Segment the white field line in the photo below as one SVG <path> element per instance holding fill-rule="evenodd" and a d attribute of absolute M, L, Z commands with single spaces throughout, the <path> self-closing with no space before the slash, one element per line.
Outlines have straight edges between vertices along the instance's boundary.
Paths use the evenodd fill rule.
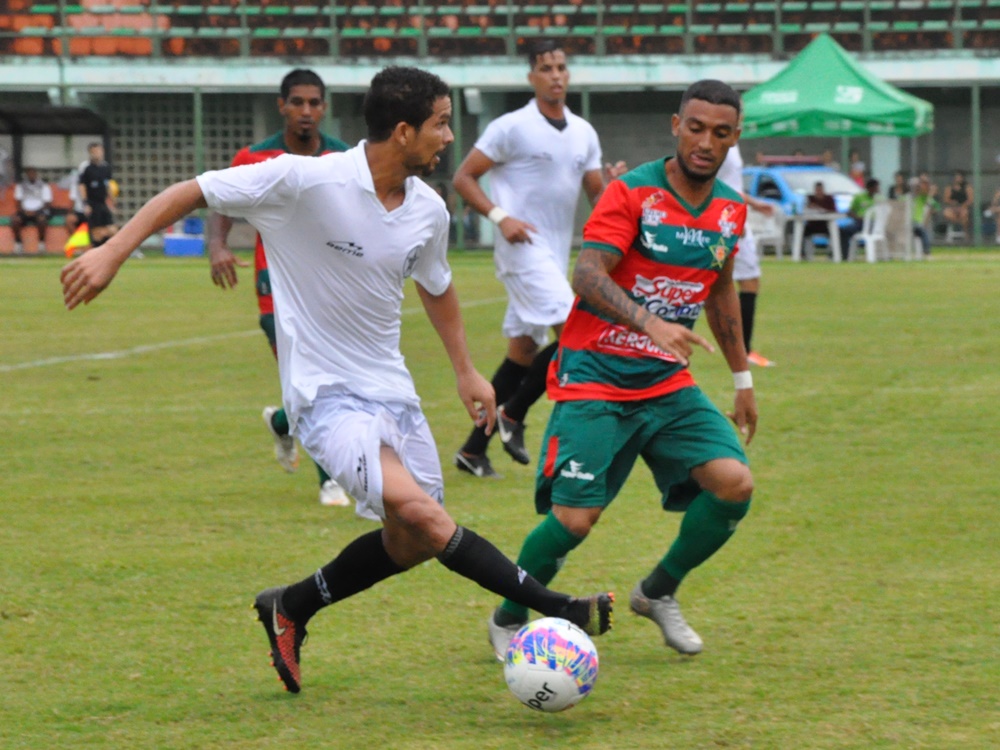
<path fill-rule="evenodd" d="M 51 357 L 25 362 L 10 364 L 0 364 L 0 373 L 4 373 L 76 362 L 120 359 L 167 349 L 202 345 L 220 341 L 258 335 L 262 335 L 261 329 L 256 329 L 163 342 L 155 344 L 143 345 L 115 351 L 86 353 L 71 355 Z M 484 306 L 506 301 L 506 297 L 494 297 L 462 303 L 462 309 Z M 403 308 L 402 315 L 407 316 L 424 311 L 422 307 Z"/>

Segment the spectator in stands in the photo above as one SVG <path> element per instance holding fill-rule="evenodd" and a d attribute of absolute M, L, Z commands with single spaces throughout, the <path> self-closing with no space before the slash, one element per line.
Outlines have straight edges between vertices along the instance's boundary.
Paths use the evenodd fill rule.
<path fill-rule="evenodd" d="M 841 166 L 839 162 L 835 160 L 832 150 L 827 150 L 823 152 L 822 157 L 823 165 L 832 169 L 839 171 L 841 170 Z"/>
<path fill-rule="evenodd" d="M 933 215 L 941 208 L 933 194 L 933 188 L 929 175 L 923 174 L 910 180 L 910 187 L 912 195 L 912 222 L 914 235 L 921 241 L 923 254 L 928 256 L 931 251 L 931 233 L 930 229 L 933 225 Z"/>
<path fill-rule="evenodd" d="M 22 229 L 30 223 L 37 228 L 40 248 L 44 250 L 44 243 L 53 197 L 52 190 L 48 183 L 40 179 L 37 169 L 28 166 L 25 171 L 25 178 L 15 186 L 15 197 L 17 208 L 11 222 L 11 226 L 15 239 L 15 252 L 19 253 L 23 252 L 22 237 Z"/>
<path fill-rule="evenodd" d="M 903 171 L 897 171 L 894 175 L 894 181 L 888 192 L 888 199 L 893 200 L 900 199 L 909 192 L 908 178 Z"/>
<path fill-rule="evenodd" d="M 10 152 L 4 146 L 0 145 L 0 188 L 5 187 L 11 183 L 13 178 L 12 161 Z"/>
<path fill-rule="evenodd" d="M 974 202 L 974 192 L 972 186 L 968 184 L 963 171 L 955 171 L 952 183 L 944 190 L 943 211 L 943 216 L 946 222 L 959 226 L 967 237 L 969 233 L 970 210 Z"/>
<path fill-rule="evenodd" d="M 850 239 L 862 229 L 864 215 L 876 202 L 879 192 L 880 184 L 877 179 L 871 178 L 864 183 L 865 190 L 856 194 L 851 203 L 848 212 L 851 223 L 840 227 L 840 247 L 841 259 L 845 258 Z"/>

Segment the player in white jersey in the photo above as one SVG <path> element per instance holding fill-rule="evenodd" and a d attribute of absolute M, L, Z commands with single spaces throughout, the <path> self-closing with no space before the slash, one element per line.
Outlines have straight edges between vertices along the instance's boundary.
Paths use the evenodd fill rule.
<path fill-rule="evenodd" d="M 748 353 L 748 361 L 752 364 L 760 366 L 772 366 L 776 364 L 751 348 L 757 298 L 760 288 L 761 267 L 754 235 L 748 222 L 739 243 L 740 251 L 736 254 L 733 275 L 738 287 L 745 348 Z M 775 210 L 774 204 L 758 199 L 745 193 L 742 174 L 744 164 L 738 144 L 730 148 L 724 162 L 716 178 L 741 194 L 749 207 L 771 216 Z"/>
<path fill-rule="evenodd" d="M 446 257 L 448 217 L 444 202 L 416 176 L 430 176 L 452 139 L 449 87 L 435 75 L 414 68 L 388 67 L 374 77 L 363 106 L 369 138 L 347 153 L 317 157 L 283 156 L 257 164 L 213 172 L 172 186 L 152 199 L 108 243 L 65 266 L 62 275 L 65 302 L 69 310 L 98 296 L 140 241 L 196 209 L 209 207 L 228 216 L 243 217 L 261 233 L 267 248 L 275 306 L 279 364 L 285 406 L 294 435 L 339 483 L 382 518 L 383 528 L 359 536 L 326 565 L 296 584 L 262 590 L 254 604 L 269 640 L 273 664 L 287 689 L 297 693 L 302 685 L 299 658 L 307 623 L 317 611 L 431 558 L 480 585 L 549 616 L 563 616 L 594 635 L 610 629 L 613 593 L 577 599 L 547 589 L 522 571 L 485 539 L 456 524 L 443 508 L 443 483 L 436 448 L 398 347 L 404 279 L 413 277 L 422 303 L 445 348 L 455 373 L 459 395 L 471 416 L 493 427 L 496 408 L 492 388 L 471 364 L 458 303 Z"/>
<path fill-rule="evenodd" d="M 508 339 L 508 353 L 492 380 L 501 409 L 497 421 L 504 448 L 519 464 L 531 461 L 523 443 L 523 421 L 528 409 L 544 392 L 545 374 L 555 346 L 538 350 L 547 343 L 550 327 L 557 337 L 575 299 L 567 279 L 576 207 L 582 186 L 593 206 L 604 189 L 599 139 L 593 127 L 565 106 L 569 77 L 565 52 L 553 40 L 534 44 L 529 54 L 529 80 L 536 95 L 526 106 L 491 121 L 457 171 L 452 184 L 468 205 L 495 223 L 494 258 L 497 275 L 506 287 L 509 302 L 501 330 Z M 497 476 L 486 454 L 489 434 L 477 427 L 454 457 L 457 468 L 479 477 Z M 627 170 L 624 162 L 605 167 L 609 180 Z M 489 171 L 491 196 L 487 195 L 477 181 Z"/>

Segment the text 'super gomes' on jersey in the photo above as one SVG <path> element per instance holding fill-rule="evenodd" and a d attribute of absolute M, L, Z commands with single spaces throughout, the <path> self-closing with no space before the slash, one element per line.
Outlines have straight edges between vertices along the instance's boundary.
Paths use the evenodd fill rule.
<path fill-rule="evenodd" d="M 289 152 L 285 143 L 283 132 L 279 132 L 262 141 L 243 148 L 235 155 L 231 163 L 232 167 L 259 163 Z M 260 315 L 273 314 L 274 309 L 267 269 L 267 261 L 262 241 L 258 233 L 256 240 L 255 253 L 255 285 L 257 292 Z M 320 133 L 320 144 L 313 156 L 346 151 L 350 148 L 346 143 L 336 138 Z"/>
<path fill-rule="evenodd" d="M 635 302 L 666 321 L 692 328 L 703 308 L 711 287 L 729 256 L 734 253 L 746 219 L 746 207 L 740 194 L 716 180 L 711 196 L 700 206 L 690 206 L 671 189 L 665 175 L 665 158 L 642 165 L 610 184 L 600 199 L 584 229 L 583 248 L 622 255 L 611 277 Z M 672 355 L 655 346 L 647 336 L 608 318 L 578 297 L 561 334 L 559 350 L 549 370 L 548 394 L 554 401 L 581 400 L 631 401 L 659 396 L 695 384 L 688 370 Z"/>

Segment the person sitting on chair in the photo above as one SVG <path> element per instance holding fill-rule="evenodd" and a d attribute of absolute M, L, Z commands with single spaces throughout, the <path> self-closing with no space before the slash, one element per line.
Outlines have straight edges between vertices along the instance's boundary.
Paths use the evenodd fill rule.
<path fill-rule="evenodd" d="M 836 212 L 836 207 L 834 197 L 825 191 L 825 184 L 821 181 L 817 181 L 814 186 L 814 192 L 806 197 L 806 213 L 815 212 Z M 829 236 L 829 227 L 826 220 L 814 220 L 805 222 L 804 229 L 804 239 L 808 240 L 817 235 Z"/>
<path fill-rule="evenodd" d="M 852 200 L 848 212 L 850 223 L 840 226 L 840 247 L 842 260 L 846 257 L 850 239 L 862 229 L 865 212 L 875 203 L 879 190 L 880 184 L 877 179 L 869 178 L 865 184 L 865 191 L 858 192 Z"/>
<path fill-rule="evenodd" d="M 945 188 L 943 216 L 948 225 L 957 225 L 966 237 L 969 233 L 970 209 L 974 202 L 974 192 L 972 187 L 967 184 L 963 171 L 956 171 L 951 184 Z"/>
<path fill-rule="evenodd" d="M 32 224 L 37 227 L 40 251 L 44 251 L 44 245 L 53 195 L 50 185 L 39 178 L 37 169 L 28 166 L 25 171 L 25 178 L 15 186 L 15 199 L 17 203 L 17 209 L 11 220 L 11 226 L 15 239 L 15 252 L 22 253 L 22 229 L 27 225 Z"/>
<path fill-rule="evenodd" d="M 917 178 L 912 178 L 910 182 L 910 191 L 912 195 L 912 223 L 914 236 L 921 241 L 923 255 L 929 255 L 931 251 L 931 230 L 933 214 L 940 209 L 940 205 L 935 198 L 929 175 L 923 173 Z"/>

